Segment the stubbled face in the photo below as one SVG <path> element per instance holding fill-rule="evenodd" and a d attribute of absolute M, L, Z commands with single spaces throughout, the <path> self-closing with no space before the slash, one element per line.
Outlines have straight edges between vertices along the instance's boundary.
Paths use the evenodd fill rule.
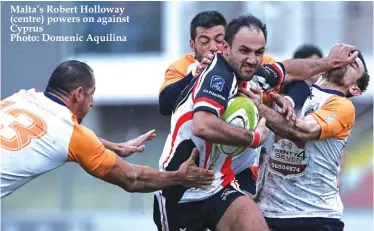
<path fill-rule="evenodd" d="M 224 37 L 225 34 L 225 30 L 224 26 L 223 26 L 217 25 L 219 26 L 214 26 L 210 28 L 197 27 L 196 30 L 196 36 L 194 40 L 190 40 L 190 46 L 192 50 L 195 54 L 197 60 L 200 61 L 208 54 L 213 54 L 218 51 L 222 50 Z"/>
<path fill-rule="evenodd" d="M 80 87 L 73 92 L 73 96 L 74 98 L 72 108 L 72 110 L 77 119 L 80 124 L 89 111 L 90 108 L 93 107 L 93 96 L 95 92 L 95 80 L 93 80 L 93 86 L 89 88 L 86 88 Z"/>
<path fill-rule="evenodd" d="M 80 107 L 78 107 L 77 114 L 78 122 L 81 123 L 89 111 L 90 108 L 93 107 L 93 95 L 95 91 L 95 87 L 85 90 L 84 94 L 84 98 L 82 102 L 80 103 Z"/>
<path fill-rule="evenodd" d="M 247 81 L 252 79 L 256 70 L 260 67 L 265 49 L 266 42 L 265 41 L 265 37 L 263 33 L 259 28 L 251 26 L 252 27 L 242 27 L 235 36 L 232 42 L 232 44 L 228 49 L 227 62 L 233 67 L 237 74 L 238 79 Z"/>
<path fill-rule="evenodd" d="M 326 71 L 325 77 L 328 81 L 338 86 L 343 87 L 348 91 L 357 88 L 357 82 L 363 74 L 365 70 L 363 63 L 359 58 L 356 58 L 353 63 L 350 64 L 344 67 L 340 68 L 333 69 L 327 72 Z"/>

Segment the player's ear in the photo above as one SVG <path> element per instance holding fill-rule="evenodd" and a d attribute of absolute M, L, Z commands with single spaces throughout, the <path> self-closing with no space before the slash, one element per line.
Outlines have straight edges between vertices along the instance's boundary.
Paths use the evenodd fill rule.
<path fill-rule="evenodd" d="M 359 89 L 357 85 L 355 85 L 351 87 L 350 86 L 349 90 L 348 90 L 350 94 L 354 96 L 358 96 L 362 94 L 361 90 Z"/>
<path fill-rule="evenodd" d="M 190 50 L 191 48 L 192 52 L 195 52 L 195 45 L 194 40 L 190 39 L 189 41 L 190 45 Z"/>
<path fill-rule="evenodd" d="M 79 87 L 73 91 L 73 99 L 74 101 L 79 103 L 83 101 L 84 99 L 84 89 L 81 87 Z"/>
<path fill-rule="evenodd" d="M 227 57 L 230 51 L 230 47 L 228 43 L 224 40 L 223 41 L 222 51 L 221 52 L 224 57 Z"/>

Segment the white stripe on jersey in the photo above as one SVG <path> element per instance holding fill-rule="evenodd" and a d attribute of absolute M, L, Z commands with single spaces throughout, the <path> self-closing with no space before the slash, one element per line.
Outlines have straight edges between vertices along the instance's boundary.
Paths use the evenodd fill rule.
<path fill-rule="evenodd" d="M 167 215 L 166 210 L 166 198 L 162 195 L 162 191 L 158 191 L 153 194 L 156 196 L 158 202 L 161 222 L 162 231 L 169 231 Z"/>
<path fill-rule="evenodd" d="M 211 108 L 215 110 L 218 116 L 221 116 L 222 111 L 221 110 L 221 109 L 217 107 L 212 104 L 205 101 L 198 101 L 200 102 L 196 102 L 194 108 L 201 107 L 205 107 L 203 106 Z"/>

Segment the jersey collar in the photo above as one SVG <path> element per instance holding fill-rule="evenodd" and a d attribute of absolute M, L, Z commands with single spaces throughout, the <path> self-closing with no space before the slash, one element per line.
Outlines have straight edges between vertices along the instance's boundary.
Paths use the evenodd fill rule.
<path fill-rule="evenodd" d="M 315 84 L 312 84 L 312 88 L 313 87 L 321 91 L 326 93 L 333 94 L 343 97 L 345 97 L 345 94 L 343 92 L 336 90 L 332 89 L 328 89 L 322 88 Z"/>
<path fill-rule="evenodd" d="M 60 99 L 54 95 L 48 92 L 44 92 L 44 95 L 48 98 L 56 103 L 57 103 L 68 108 L 68 107 L 65 102 L 64 102 Z"/>

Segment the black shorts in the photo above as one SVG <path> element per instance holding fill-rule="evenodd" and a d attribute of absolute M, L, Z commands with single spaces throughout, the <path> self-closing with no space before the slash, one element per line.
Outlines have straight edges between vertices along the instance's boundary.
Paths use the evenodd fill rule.
<path fill-rule="evenodd" d="M 203 231 L 206 229 L 214 230 L 227 209 L 235 199 L 241 196 L 244 196 L 244 194 L 230 185 L 228 185 L 216 194 L 203 201 L 184 203 L 170 203 L 160 194 L 156 194 L 154 204 L 154 213 L 153 215 L 154 221 L 159 231 L 178 231 L 182 230 L 191 231 Z"/>
<path fill-rule="evenodd" d="M 255 195 L 256 191 L 256 181 L 254 178 L 254 176 L 250 168 L 247 168 L 235 175 L 235 178 L 238 182 L 240 189 L 250 193 L 253 195 Z"/>
<path fill-rule="evenodd" d="M 344 227 L 344 223 L 339 219 L 327 218 L 265 218 L 268 225 L 271 231 L 328 231 L 343 231 Z"/>

